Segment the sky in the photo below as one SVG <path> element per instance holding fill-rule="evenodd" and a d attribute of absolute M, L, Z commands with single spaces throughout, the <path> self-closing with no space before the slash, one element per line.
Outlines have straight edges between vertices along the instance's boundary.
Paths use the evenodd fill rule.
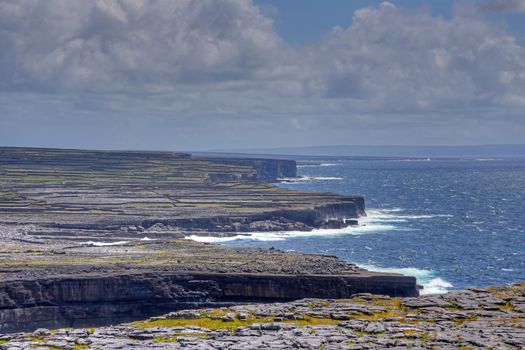
<path fill-rule="evenodd" d="M 525 0 L 349 1 L 345 0 L 50 0 L 0 0 L 0 146 L 165 150 L 208 150 L 329 145 L 460 145 L 525 143 Z"/>

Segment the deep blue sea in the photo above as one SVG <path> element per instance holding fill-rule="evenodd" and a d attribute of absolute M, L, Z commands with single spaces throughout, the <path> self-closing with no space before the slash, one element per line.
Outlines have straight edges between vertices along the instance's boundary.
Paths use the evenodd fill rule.
<path fill-rule="evenodd" d="M 221 240 L 225 244 L 241 247 L 259 247 L 334 255 L 372 270 L 393 271 L 415 276 L 425 288 L 424 293 L 443 292 L 464 287 L 508 284 L 525 280 L 525 160 L 493 159 L 461 160 L 324 160 L 300 161 L 299 174 L 303 178 L 279 185 L 301 191 L 325 191 L 343 194 L 359 194 L 365 197 L 368 217 L 360 220 L 361 227 L 338 230 L 317 230 L 310 232 L 257 233 L 250 237 Z"/>

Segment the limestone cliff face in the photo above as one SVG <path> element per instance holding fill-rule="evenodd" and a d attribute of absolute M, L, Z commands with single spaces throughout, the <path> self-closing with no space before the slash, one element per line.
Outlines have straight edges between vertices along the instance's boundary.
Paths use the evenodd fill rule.
<path fill-rule="evenodd" d="M 74 277 L 55 277 L 42 280 L 4 281 L 0 283 L 0 333 L 30 330 L 40 327 L 71 327 L 92 326 L 122 322 L 162 314 L 171 310 L 200 307 L 216 303 L 249 300 L 290 300 L 308 297 L 329 298 L 347 298 L 356 293 L 369 292 L 394 296 L 415 296 L 417 292 L 414 278 L 397 275 L 377 274 L 343 275 L 288 275 L 196 273 L 138 273 L 101 276 L 90 275 Z"/>
<path fill-rule="evenodd" d="M 338 202 L 324 204 L 303 208 L 282 209 L 263 213 L 239 216 L 233 215 L 210 218 L 198 218 L 174 220 L 163 220 L 161 224 L 181 227 L 187 230 L 204 230 L 214 232 L 246 232 L 255 231 L 304 230 L 324 227 L 327 222 L 334 221 L 343 223 L 347 219 L 356 219 L 366 215 L 364 198 L 360 196 L 345 197 L 341 196 Z M 142 226 L 149 227 L 157 223 L 158 221 L 146 221 L 142 222 Z M 265 221 L 270 224 L 264 228 L 257 224 Z"/>
<path fill-rule="evenodd" d="M 230 165 L 243 166 L 255 169 L 258 181 L 267 182 L 276 182 L 281 178 L 290 178 L 297 177 L 297 166 L 296 161 L 292 160 L 272 159 L 242 158 L 217 158 L 213 157 L 211 158 L 205 158 L 205 159 L 218 163 Z"/>

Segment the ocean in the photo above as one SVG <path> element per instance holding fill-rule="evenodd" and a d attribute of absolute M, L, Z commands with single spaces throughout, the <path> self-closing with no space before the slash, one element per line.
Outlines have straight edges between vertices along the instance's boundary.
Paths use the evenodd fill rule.
<path fill-rule="evenodd" d="M 368 217 L 360 219 L 360 226 L 336 230 L 315 230 L 311 232 L 276 232 L 253 233 L 250 237 L 212 238 L 207 237 L 199 239 L 240 247 L 259 247 L 334 255 L 370 270 L 398 272 L 415 277 L 424 288 L 423 293 L 438 293 L 470 287 L 509 284 L 525 280 L 525 159 L 450 159 L 348 160 L 322 160 L 301 161 L 298 169 L 301 178 L 279 184 L 284 187 L 301 191 L 327 192 L 364 195 Z"/>

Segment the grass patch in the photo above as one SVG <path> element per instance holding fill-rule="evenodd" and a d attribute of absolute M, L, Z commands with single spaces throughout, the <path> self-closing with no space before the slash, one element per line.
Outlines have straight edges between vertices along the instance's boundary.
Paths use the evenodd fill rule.
<path fill-rule="evenodd" d="M 499 305 L 500 310 L 505 311 L 514 311 L 514 306 L 510 303 L 508 302 L 503 305 Z"/>
<path fill-rule="evenodd" d="M 303 314 L 304 319 L 302 320 L 285 320 L 284 323 L 291 323 L 296 324 L 303 327 L 306 326 L 328 325 L 336 325 L 343 321 L 329 318 L 316 318 L 304 315 Z"/>
<path fill-rule="evenodd" d="M 200 333 L 197 332 L 193 333 L 177 333 L 170 336 L 157 337 L 153 339 L 153 342 L 158 343 L 170 343 L 177 342 L 179 337 L 195 337 L 203 339 L 205 339 L 209 336 L 205 333 Z"/>
<path fill-rule="evenodd" d="M 359 320 L 378 321 L 383 320 L 383 319 L 392 317 L 399 316 L 398 314 L 390 310 L 383 312 L 375 313 L 371 315 L 363 314 L 354 315 L 350 315 L 350 318 L 353 319 Z"/>
<path fill-rule="evenodd" d="M 245 327 L 255 323 L 266 323 L 273 322 L 274 318 L 273 317 L 261 318 L 252 317 L 247 320 L 242 321 L 236 318 L 234 321 L 224 321 L 220 319 L 212 319 L 208 317 L 202 317 L 204 318 L 190 319 L 177 319 L 149 320 L 131 323 L 136 328 L 144 329 L 158 327 L 189 327 L 194 326 L 212 330 L 233 330 L 239 327 Z"/>
<path fill-rule="evenodd" d="M 451 306 L 446 308 L 448 310 L 455 311 L 459 310 L 463 310 L 463 308 L 462 308 L 455 302 L 451 302 Z"/>
<path fill-rule="evenodd" d="M 224 321 L 221 319 L 214 319 L 215 317 L 219 317 L 232 311 L 227 310 L 217 309 L 210 312 L 204 312 L 200 314 L 204 317 L 193 319 L 172 319 L 137 321 L 131 324 L 136 328 L 144 329 L 158 327 L 199 327 L 211 330 L 233 330 L 239 327 L 245 327 L 257 323 L 267 323 L 274 322 L 274 317 L 265 317 L 263 318 L 251 316 L 246 320 L 240 320 L 236 318 L 232 321 Z M 300 326 L 336 325 L 342 321 L 328 318 L 317 318 L 303 315 L 304 319 L 300 320 L 286 320 L 281 322 L 296 324 Z"/>
<path fill-rule="evenodd" d="M 76 344 L 73 346 L 73 350 L 78 350 L 89 349 L 89 345 L 85 344 Z"/>

